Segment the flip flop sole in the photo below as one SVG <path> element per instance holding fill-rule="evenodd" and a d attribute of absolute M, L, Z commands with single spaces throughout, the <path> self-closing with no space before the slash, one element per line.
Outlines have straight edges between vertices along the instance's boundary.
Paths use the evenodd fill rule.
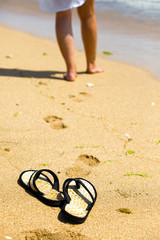
<path fill-rule="evenodd" d="M 74 222 L 81 223 L 83 223 L 86 219 L 91 209 L 90 210 L 86 209 L 88 208 L 88 205 L 92 204 L 93 201 L 89 193 L 88 192 L 81 184 L 79 188 L 77 188 L 77 187 L 74 180 L 70 182 L 70 183 L 68 186 L 68 194 L 70 198 L 70 202 L 69 203 L 65 203 L 62 208 L 62 213 L 68 217 L 68 218 Z M 81 179 L 81 181 L 89 191 L 92 195 L 94 200 L 95 199 L 96 201 L 96 193 L 95 189 L 91 183 L 84 179 Z"/>

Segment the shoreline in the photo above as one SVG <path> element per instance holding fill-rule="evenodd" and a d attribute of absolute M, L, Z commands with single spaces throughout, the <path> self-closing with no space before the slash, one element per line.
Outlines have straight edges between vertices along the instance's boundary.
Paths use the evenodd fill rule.
<path fill-rule="evenodd" d="M 43 240 L 51 238 L 73 240 L 98 240 L 115 239 L 140 240 L 159 239 L 159 216 L 160 212 L 159 203 L 159 188 L 160 154 L 159 137 L 160 127 L 159 123 L 160 115 L 160 82 L 147 71 L 131 65 L 106 60 L 98 57 L 98 64 L 104 68 L 106 72 L 99 74 L 85 74 L 84 52 L 75 50 L 79 72 L 76 82 L 69 83 L 62 78 L 65 66 L 57 45 L 54 41 L 34 36 L 30 34 L 0 26 L 1 36 L 0 40 L 1 48 L 0 60 L 1 64 L 0 75 L 0 133 L 2 140 L 0 144 L 0 158 L 1 162 L 0 177 L 1 184 L 0 207 L 1 216 L 0 239 L 5 240 L 7 236 L 16 240 L 35 239 L 39 238 Z M 98 193 L 97 201 L 85 223 L 80 225 L 70 224 L 60 216 L 60 209 L 47 206 L 29 194 L 17 184 L 17 179 L 22 171 L 30 169 L 42 169 L 43 167 L 54 171 L 60 180 L 60 190 L 65 179 L 71 177 L 81 177 L 90 181 L 95 187 Z M 56 116 L 59 120 L 48 123 L 45 119 L 49 116 Z M 93 87 L 87 87 L 88 82 L 93 83 Z M 120 211 L 127 209 L 130 214 Z"/>
<path fill-rule="evenodd" d="M 160 50 L 159 43 L 160 35 L 157 30 L 156 26 L 146 24 L 142 21 L 136 22 L 133 18 L 129 17 L 123 16 L 115 12 L 102 12 L 98 10 L 97 13 L 98 34 L 98 53 L 103 57 L 107 59 L 125 62 L 131 64 L 145 68 L 149 70 L 160 80 L 159 62 L 160 54 Z M 9 5 L 4 4 L 4 9 L 2 8 L 0 19 L 0 22 L 7 26 L 11 27 L 11 28 L 31 33 L 31 34 L 50 39 L 56 40 L 54 28 L 55 22 L 54 15 L 41 12 L 38 8 L 38 5 L 23 3 L 22 6 L 17 7 L 13 4 Z M 74 23 L 73 29 L 75 37 L 75 48 L 78 49 L 83 50 L 83 46 L 82 44 L 79 23 L 77 16 L 77 14 L 74 10 L 73 15 L 74 19 Z M 111 56 L 103 56 L 102 51 L 107 51 L 113 53 Z M 41 29 L 36 27 L 40 25 Z M 23 16 L 23 22 L 21 20 Z"/>

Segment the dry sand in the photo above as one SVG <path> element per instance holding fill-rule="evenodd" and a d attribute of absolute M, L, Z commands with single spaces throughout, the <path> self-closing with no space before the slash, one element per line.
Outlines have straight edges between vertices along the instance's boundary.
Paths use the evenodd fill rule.
<path fill-rule="evenodd" d="M 15 240 L 44 240 L 48 239 L 105 240 L 122 239 L 129 240 L 152 239 L 156 240 L 160 239 L 160 125 L 160 81 L 156 79 L 146 70 L 125 64 L 110 61 L 98 58 L 97 63 L 106 70 L 103 74 L 90 75 L 84 74 L 85 66 L 85 60 L 83 51 L 76 51 L 77 64 L 79 72 L 77 80 L 72 83 L 67 82 L 62 79 L 62 74 L 65 69 L 64 63 L 56 43 L 50 40 L 43 39 L 24 33 L 8 29 L 1 26 L 0 49 L 0 158 L 1 165 L 0 172 L 0 239 L 5 239 L 9 237 Z M 98 191 L 98 199 L 85 223 L 78 225 L 68 224 L 59 214 L 61 209 L 46 206 L 38 200 L 27 193 L 16 183 L 21 172 L 28 169 L 48 168 L 52 170 L 58 175 L 61 187 L 67 177 L 83 177 L 92 182 Z M 119 212 L 125 208 L 130 210 L 130 214 Z M 87 83 L 93 83 L 94 87 L 87 87 Z M 124 175 L 128 173 L 136 174 L 129 176 Z M 56 116 L 58 119 L 50 116 Z"/>

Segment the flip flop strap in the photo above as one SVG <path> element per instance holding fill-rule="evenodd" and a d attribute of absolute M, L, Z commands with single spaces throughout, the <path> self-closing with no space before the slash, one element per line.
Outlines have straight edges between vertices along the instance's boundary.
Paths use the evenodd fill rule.
<path fill-rule="evenodd" d="M 44 193 L 39 190 L 36 184 L 36 180 L 40 177 L 40 175 L 44 176 L 51 185 L 52 187 L 53 188 L 58 191 L 59 191 L 59 182 L 58 178 L 55 173 L 48 169 L 40 169 L 42 170 L 35 171 L 31 176 L 29 182 L 29 186 L 34 190 L 38 192 L 39 194 L 43 195 Z M 46 172 L 50 174 L 53 177 L 54 183 L 44 174 L 41 172 Z"/>
<path fill-rule="evenodd" d="M 89 210 L 94 204 L 95 203 L 97 194 L 95 189 L 91 183 L 87 181 L 93 188 L 95 192 L 95 197 L 93 197 L 92 193 L 90 191 L 82 181 L 78 178 L 70 178 L 66 180 L 63 185 L 63 191 L 65 198 L 65 199 L 68 204 L 71 200 L 71 199 L 68 193 L 68 188 L 71 181 L 75 181 L 76 183 L 77 188 L 79 189 L 81 184 L 89 194 L 92 199 L 93 202 L 90 204 L 88 204 L 87 210 Z"/>
<path fill-rule="evenodd" d="M 71 199 L 68 193 L 68 187 L 70 182 L 74 180 L 71 178 L 67 178 L 69 179 L 66 179 L 63 185 L 63 193 L 65 197 L 66 202 L 69 203 Z"/>

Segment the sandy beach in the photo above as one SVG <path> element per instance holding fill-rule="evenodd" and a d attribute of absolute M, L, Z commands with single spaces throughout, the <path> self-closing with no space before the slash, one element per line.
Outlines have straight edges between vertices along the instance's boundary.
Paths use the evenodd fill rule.
<path fill-rule="evenodd" d="M 159 240 L 160 232 L 160 128 L 159 120 L 160 116 L 160 81 L 154 77 L 149 71 L 131 65 L 100 58 L 96 62 L 105 70 L 103 74 L 91 75 L 85 74 L 85 59 L 83 51 L 76 51 L 78 74 L 77 80 L 71 83 L 63 80 L 62 76 L 65 70 L 65 66 L 56 42 L 0 26 L 1 37 L 0 42 L 0 158 L 1 165 L 0 172 L 0 239 L 29 240 L 45 240 L 49 239 L 82 240 L 135 240 Z M 27 193 L 16 181 L 23 170 L 49 168 L 56 173 L 59 179 L 61 188 L 66 178 L 73 177 L 81 177 L 90 180 L 97 190 L 98 198 L 92 210 L 85 223 L 79 225 L 67 223 L 61 215 L 59 208 L 49 207 Z M 48 123 L 47 121 L 51 116 L 54 120 Z M 87 83 L 92 83 L 93 87 L 88 87 Z"/>

